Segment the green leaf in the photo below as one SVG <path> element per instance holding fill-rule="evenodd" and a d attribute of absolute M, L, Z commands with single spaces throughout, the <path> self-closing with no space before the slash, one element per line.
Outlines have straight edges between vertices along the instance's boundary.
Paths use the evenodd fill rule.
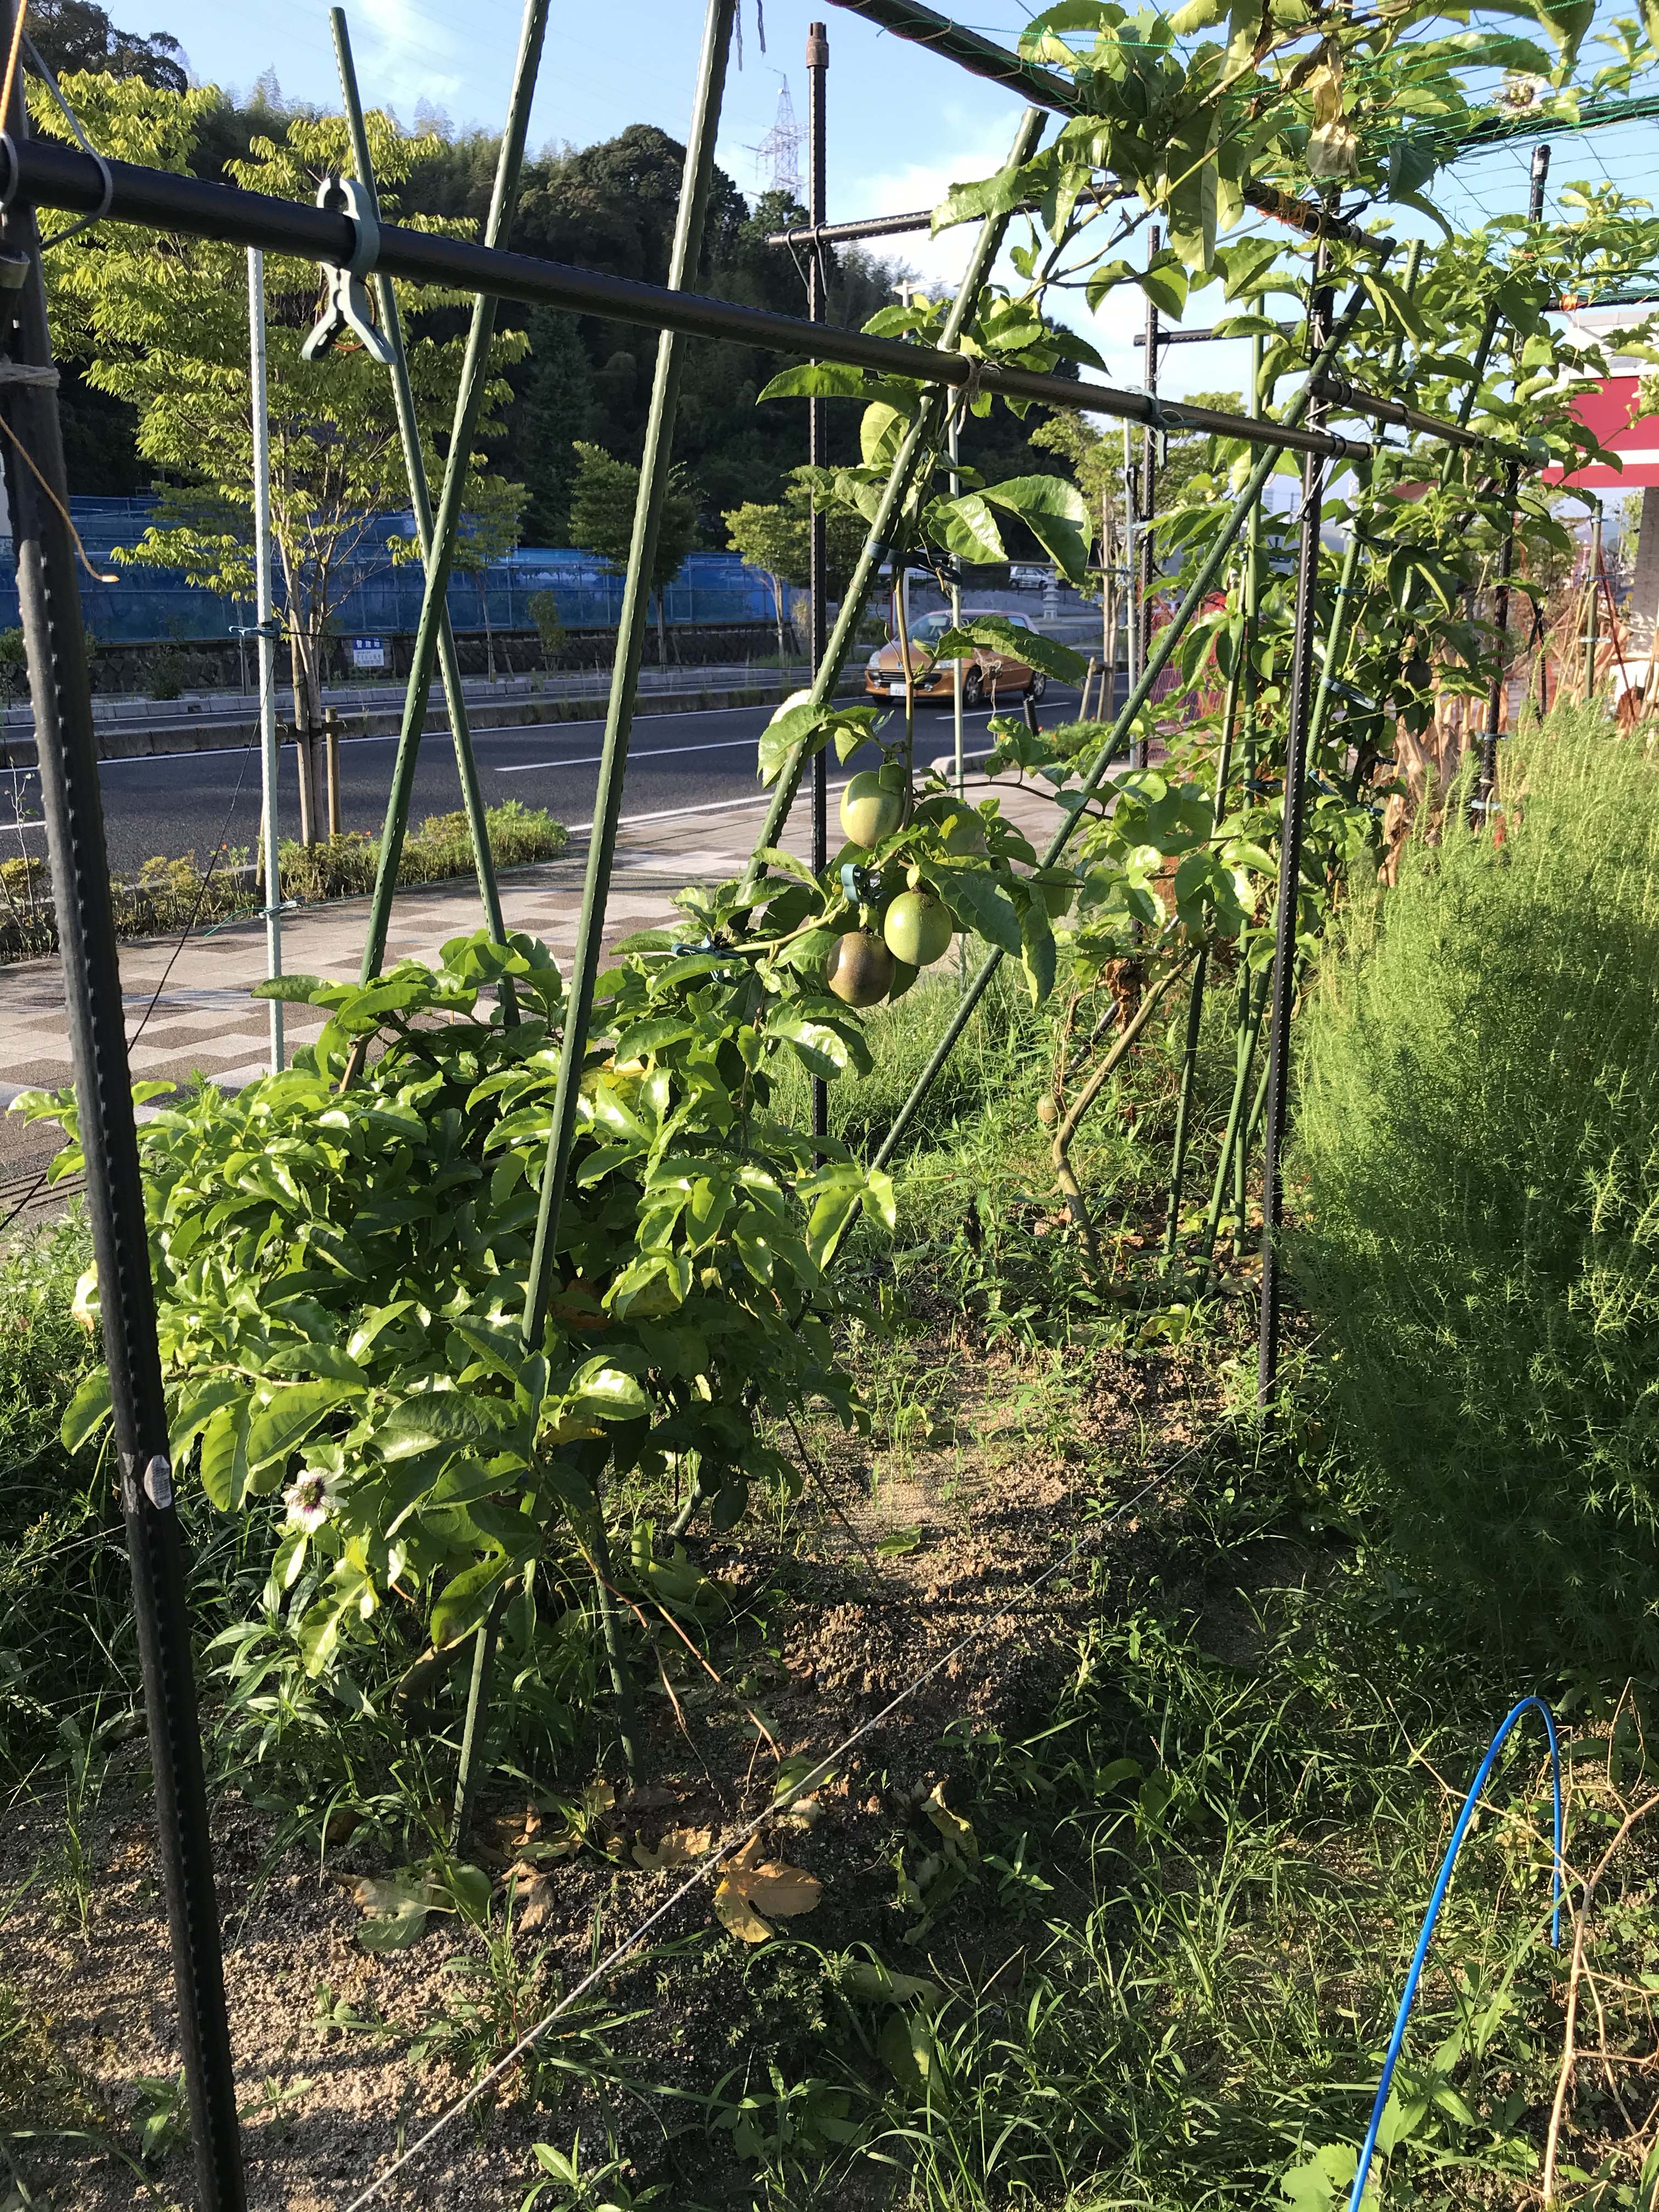
<path fill-rule="evenodd" d="M 786 397 L 862 397 L 867 389 L 864 371 L 845 364 L 803 362 L 792 366 L 774 377 L 758 394 L 759 402 Z"/>
<path fill-rule="evenodd" d="M 932 228 L 933 235 L 959 223 L 1013 212 L 1025 203 L 1028 186 L 1024 171 L 1018 165 L 1011 165 L 989 178 L 951 185 L 944 200 L 933 210 Z"/>
<path fill-rule="evenodd" d="M 1005 617 L 984 615 L 971 617 L 946 631 L 933 651 L 936 661 L 969 656 L 975 647 L 982 647 L 1021 659 L 1059 681 L 1080 684 L 1090 664 L 1070 647 L 1033 630 L 1020 629 Z"/>
<path fill-rule="evenodd" d="M 1006 559 L 1006 549 L 994 514 L 981 493 L 969 491 L 954 500 L 936 501 L 927 511 L 928 532 L 954 557 L 970 564 L 989 564 Z"/>
<path fill-rule="evenodd" d="M 471 1565 L 448 1581 L 433 1609 L 428 1632 L 431 1643 L 437 1647 L 447 1645 L 477 1629 L 489 1613 L 496 1592 L 518 1564 L 511 1556 L 502 1555 Z"/>
<path fill-rule="evenodd" d="M 1021 916 L 1022 942 L 1022 965 L 1034 1004 L 1041 1004 L 1054 988 L 1056 969 L 1056 950 L 1053 932 L 1045 905 L 1040 896 L 1029 896 Z"/>
<path fill-rule="evenodd" d="M 1019 917 L 1008 894 L 1001 889 L 989 869 L 951 868 L 936 866 L 930 871 L 933 885 L 961 927 L 974 931 L 992 944 L 1018 957 L 1023 952 L 1024 939 Z"/>
<path fill-rule="evenodd" d="M 500 1402 L 456 1391 L 430 1391 L 404 1400 L 374 1437 L 382 1457 L 392 1462 L 411 1457 L 438 1445 L 467 1445 L 496 1442 L 512 1417 Z"/>
<path fill-rule="evenodd" d="M 254 1471 L 283 1459 L 351 1394 L 331 1382 L 302 1382 L 277 1390 L 250 1424 L 246 1448 L 248 1468 Z"/>
<path fill-rule="evenodd" d="M 1092 535 L 1089 515 L 1081 493 L 1075 484 L 1054 476 L 1029 476 L 985 487 L 982 496 L 992 505 L 1018 515 L 1073 583 L 1085 583 Z"/>
<path fill-rule="evenodd" d="M 909 426 L 909 416 L 885 401 L 876 401 L 867 407 L 860 422 L 860 445 L 863 461 L 866 466 L 887 468 L 892 465 Z"/>
<path fill-rule="evenodd" d="M 59 1426 L 60 1439 L 66 1449 L 76 1452 L 96 1433 L 112 1412 L 112 1395 L 108 1372 L 101 1367 L 88 1374 L 79 1384 L 62 1417 Z"/>
<path fill-rule="evenodd" d="M 204 1493 L 217 1510 L 228 1512 L 239 1510 L 245 1501 L 248 1474 L 247 1446 L 252 1417 L 252 1400 L 244 1388 L 237 1402 L 222 1405 L 210 1419 L 204 1435 L 199 1455 L 199 1469 Z"/>
<path fill-rule="evenodd" d="M 638 1379 L 617 1366 L 596 1362 L 579 1372 L 574 1401 L 575 1411 L 602 1420 L 625 1420 L 637 1418 L 649 1412 L 649 1403 Z"/>

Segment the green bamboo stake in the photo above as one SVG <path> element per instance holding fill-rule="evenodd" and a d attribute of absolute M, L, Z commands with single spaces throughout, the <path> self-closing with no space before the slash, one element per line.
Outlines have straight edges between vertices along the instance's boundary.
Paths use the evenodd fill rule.
<path fill-rule="evenodd" d="M 1085 816 L 1085 807 L 1125 741 L 1193 617 L 1220 574 L 1238 536 L 1258 505 L 1263 485 L 1279 457 L 1278 448 L 1264 448 L 1170 623 L 1158 635 L 1152 652 L 1079 791 L 1077 804 L 1056 833 L 1039 865 L 1047 867 L 1056 865 Z M 894 1120 L 872 1164 L 884 1167 L 964 1030 L 1006 955 L 994 947 L 969 985 L 956 1013 Z M 1367 295 L 1359 284 L 1310 368 L 1307 379 L 1290 403 L 1285 419 L 1292 427 L 1299 423 L 1313 397 L 1316 382 L 1342 346 Z"/>
<path fill-rule="evenodd" d="M 620 815 L 639 672 L 649 615 L 650 586 L 665 496 L 685 338 L 666 330 L 659 334 L 652 399 L 646 433 L 579 927 L 524 1312 L 526 1343 L 538 1346 L 545 1330 L 563 1194 L 568 1170 Z M 709 0 L 668 279 L 670 289 L 683 289 L 695 277 L 701 257 L 736 0 Z"/>
<path fill-rule="evenodd" d="M 1246 1156 L 1239 1140 L 1244 1121 L 1244 1104 L 1267 998 L 1265 981 L 1260 989 L 1253 988 L 1255 980 L 1246 967 L 1241 979 L 1244 1013 L 1237 1033 L 1235 1079 L 1225 1127 L 1198 1254 L 1205 1278 L 1208 1277 L 1227 1196 L 1227 1186 L 1238 1162 Z"/>
<path fill-rule="evenodd" d="M 445 477 L 426 563 L 425 586 L 381 842 L 360 974 L 366 983 L 380 972 L 407 823 L 415 772 L 428 705 L 474 438 L 489 378 L 489 356 L 495 333 L 498 301 L 480 293 L 475 301 L 453 419 Z M 514 216 L 531 109 L 545 30 L 549 0 L 526 0 L 520 45 L 485 234 L 487 246 L 506 246 Z"/>
<path fill-rule="evenodd" d="M 455 643 L 446 599 L 442 605 L 438 649 L 458 772 L 473 848 L 481 903 L 492 939 L 503 941 L 505 927 Z M 417 538 L 423 564 L 430 563 L 433 536 L 431 499 L 395 288 L 391 279 L 378 270 L 374 276 L 380 327 L 392 351 L 390 374 Z M 380 220 L 379 194 L 344 9 L 337 5 L 331 9 L 331 23 L 357 175 L 375 222 Z M 509 979 L 503 978 L 499 994 L 507 1020 L 516 1018 L 516 1000 Z"/>
<path fill-rule="evenodd" d="M 952 394 L 936 386 L 924 393 L 916 418 L 900 447 L 809 695 L 811 707 L 819 712 L 830 704 L 869 592 L 883 559 L 896 544 L 903 512 L 920 465 L 951 404 Z M 939 350 L 954 351 L 995 261 L 1011 218 L 1006 213 L 986 218 L 938 343 Z M 756 854 L 781 842 L 809 755 L 804 740 L 793 747 L 784 765 L 755 849 Z M 1042 110 L 1030 108 L 1023 114 L 1006 167 L 1022 166 L 1034 153 L 1046 119 Z M 765 864 L 752 856 L 744 880 L 750 887 L 757 881 Z"/>

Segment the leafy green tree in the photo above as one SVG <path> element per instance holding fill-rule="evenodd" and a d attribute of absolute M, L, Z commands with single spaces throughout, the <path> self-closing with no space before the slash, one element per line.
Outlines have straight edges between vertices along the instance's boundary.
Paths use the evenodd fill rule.
<path fill-rule="evenodd" d="M 86 382 L 135 409 L 139 452 L 161 477 L 164 513 L 137 544 L 118 550 L 118 562 L 182 569 L 197 586 L 246 599 L 253 597 L 252 449 L 245 252 L 239 246 L 104 224 L 54 252 L 46 264 L 58 348 L 82 362 Z M 407 482 L 386 374 L 360 349 L 340 346 L 319 362 L 302 362 L 299 349 L 318 312 L 315 264 L 275 256 L 266 258 L 273 538 L 285 590 L 296 720 L 319 722 L 323 654 L 344 564 L 374 544 L 400 562 L 419 559 L 413 537 L 387 529 L 388 517 L 407 509 Z M 200 118 L 213 108 L 216 94 L 158 90 L 139 79 L 85 73 L 64 86 L 93 140 L 114 157 L 182 171 Z M 280 198 L 312 202 L 318 174 L 350 168 L 344 120 L 295 117 L 228 167 L 234 183 Z M 449 428 L 464 337 L 421 336 L 422 322 L 465 304 L 465 296 L 412 287 L 401 302 L 410 331 L 410 370 L 432 482 L 444 472 L 435 439 Z M 513 541 L 522 493 L 474 453 L 465 503 L 473 525 L 464 562 Z M 395 193 L 420 148 L 385 114 L 372 113 L 368 125 L 378 173 L 394 218 L 402 219 Z M 479 438 L 496 436 L 507 386 L 497 376 L 489 386 Z M 498 339 L 492 364 L 503 368 L 525 349 L 521 332 Z M 61 136 L 64 125 L 44 100 L 34 104 L 39 127 Z"/>
<path fill-rule="evenodd" d="M 100 70 L 114 76 L 137 78 L 158 89 L 181 94 L 189 88 L 188 62 L 179 40 L 161 31 L 143 37 L 116 27 L 106 11 L 89 0 L 34 0 L 28 11 L 27 27 L 37 48 L 56 75 Z"/>
<path fill-rule="evenodd" d="M 785 586 L 805 591 L 811 585 L 810 533 L 813 504 L 810 469 L 793 471 L 781 501 L 769 503 L 747 502 L 723 515 L 729 544 L 749 565 L 767 574 L 773 582 L 780 659 L 784 655 Z M 863 519 L 842 507 L 826 504 L 826 597 L 833 600 L 842 596 L 865 538 Z"/>
<path fill-rule="evenodd" d="M 567 633 L 556 593 L 549 589 L 532 594 L 529 605 L 529 611 L 540 643 L 544 665 L 550 673 L 565 646 Z"/>
<path fill-rule="evenodd" d="M 617 459 L 597 446 L 579 441 L 574 447 L 578 465 L 572 495 L 570 525 L 574 545 L 596 556 L 615 574 L 627 573 L 640 471 L 635 465 Z M 656 558 L 647 583 L 655 600 L 659 665 L 666 664 L 665 618 L 663 595 L 695 544 L 697 532 L 696 505 L 681 466 L 673 467 L 664 501 Z"/>

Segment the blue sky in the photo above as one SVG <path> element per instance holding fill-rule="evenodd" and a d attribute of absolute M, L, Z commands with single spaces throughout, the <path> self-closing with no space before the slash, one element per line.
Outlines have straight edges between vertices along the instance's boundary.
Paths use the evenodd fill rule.
<path fill-rule="evenodd" d="M 826 20 L 830 35 L 830 207 L 835 219 L 931 206 L 953 181 L 1000 167 L 1018 115 L 1018 99 L 819 0 L 763 0 L 766 52 L 761 52 L 759 0 L 742 0 L 742 67 L 731 70 L 719 151 L 723 167 L 751 195 L 763 181 L 753 149 L 772 128 L 786 77 L 799 123 L 805 118 L 805 34 L 810 20 Z M 591 143 L 636 120 L 654 123 L 680 138 L 686 127 L 703 15 L 702 0 L 592 0 L 586 7 L 553 6 L 532 122 L 531 144 Z M 348 0 L 361 83 L 370 104 L 389 103 L 408 125 L 422 100 L 445 111 L 458 126 L 495 124 L 502 111 L 517 42 L 520 0 Z M 198 79 L 244 91 L 270 66 L 289 96 L 322 103 L 337 99 L 325 0 L 259 0 L 257 7 L 208 0 L 112 0 L 109 11 L 120 27 L 142 33 L 164 28 L 182 41 Z M 1480 155 L 1437 183 L 1436 199 L 1455 225 L 1524 206 L 1528 148 L 1521 144 Z M 1612 177 L 1630 191 L 1648 189 L 1654 167 L 1650 124 L 1564 142 L 1557 148 L 1552 192 L 1577 179 Z M 1141 315 L 1138 293 L 1120 295 L 1096 320 L 1079 304 L 1066 315 L 1102 349 L 1115 381 L 1139 382 L 1141 357 L 1130 343 Z M 1165 357 L 1164 389 L 1173 393 L 1243 384 L 1243 346 L 1173 348 Z M 965 231 L 932 242 L 924 234 L 874 248 L 905 258 L 927 282 L 947 283 L 958 270 Z M 959 18 L 1012 47 L 1031 10 L 1015 0 L 958 0 Z M 1207 320 L 1212 303 L 1200 297 L 1189 304 L 1188 320 Z"/>

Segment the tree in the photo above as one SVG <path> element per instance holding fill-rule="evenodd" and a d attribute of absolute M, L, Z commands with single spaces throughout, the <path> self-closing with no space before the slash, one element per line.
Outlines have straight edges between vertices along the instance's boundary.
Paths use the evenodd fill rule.
<path fill-rule="evenodd" d="M 559 548 L 568 542 L 571 495 L 576 475 L 575 444 L 591 434 L 594 406 L 592 368 L 574 318 L 552 307 L 534 310 L 529 321 L 529 361 L 517 416 L 515 446 L 522 459 L 527 495 L 523 532 L 530 543 Z"/>
<path fill-rule="evenodd" d="M 785 657 L 783 587 L 811 588 L 810 532 L 813 504 L 810 469 L 792 471 L 781 501 L 768 504 L 748 502 L 723 514 L 730 546 L 751 567 L 767 573 L 773 584 L 780 659 Z M 866 529 L 862 518 L 839 507 L 826 507 L 826 599 L 840 599 L 864 542 Z"/>
<path fill-rule="evenodd" d="M 245 599 L 253 597 L 252 448 L 245 254 L 239 246 L 106 224 L 82 234 L 47 259 L 54 335 L 60 351 L 83 362 L 87 383 L 136 409 L 139 453 L 161 474 L 164 511 L 138 544 L 117 550 L 117 562 L 181 569 L 197 586 Z M 387 375 L 360 349 L 341 345 L 317 363 L 302 362 L 299 349 L 318 312 L 318 270 L 310 263 L 268 256 L 266 270 L 273 537 L 284 587 L 296 719 L 307 728 L 320 720 L 321 661 L 343 563 L 376 540 L 397 562 L 419 560 L 414 537 L 387 529 L 388 518 L 407 511 L 407 481 Z M 141 80 L 86 73 L 64 87 L 91 137 L 113 156 L 175 170 L 185 168 L 198 120 L 216 95 L 156 90 Z M 279 198 L 312 202 L 318 175 L 351 166 L 343 119 L 289 117 L 282 137 L 256 137 L 246 158 L 228 164 L 234 182 Z M 410 336 L 408 361 L 431 482 L 444 473 L 435 440 L 450 425 L 464 337 Z M 471 558 L 481 544 L 510 543 L 523 494 L 473 456 L 465 504 L 471 521 Z M 367 119 L 378 176 L 397 220 L 396 190 L 422 145 L 375 112 Z M 399 301 L 413 333 L 427 316 L 466 305 L 466 295 L 412 289 Z M 496 377 L 489 388 L 479 438 L 497 435 L 507 385 Z M 524 351 L 521 332 L 498 338 L 491 364 L 501 368 Z M 64 126 L 43 99 L 33 109 L 40 128 L 60 135 Z"/>
<path fill-rule="evenodd" d="M 626 574 L 641 471 L 634 464 L 619 460 L 593 444 L 578 441 L 574 448 L 579 459 L 570 509 L 571 534 L 576 546 L 598 556 L 614 574 Z M 655 559 L 647 585 L 655 596 L 659 666 L 666 664 L 665 619 L 663 594 L 696 541 L 697 507 L 681 465 L 672 467 L 664 501 Z"/>
<path fill-rule="evenodd" d="M 183 94 L 190 85 L 188 60 L 178 40 L 161 31 L 143 37 L 116 28 L 106 10 L 87 0 L 33 0 L 27 16 L 27 29 L 40 53 L 58 76 L 91 70 L 141 81 L 158 89 Z"/>
<path fill-rule="evenodd" d="M 567 634 L 556 593 L 550 590 L 543 590 L 532 595 L 529 603 L 529 611 L 539 641 L 544 667 L 550 674 L 556 665 L 567 641 Z"/>

